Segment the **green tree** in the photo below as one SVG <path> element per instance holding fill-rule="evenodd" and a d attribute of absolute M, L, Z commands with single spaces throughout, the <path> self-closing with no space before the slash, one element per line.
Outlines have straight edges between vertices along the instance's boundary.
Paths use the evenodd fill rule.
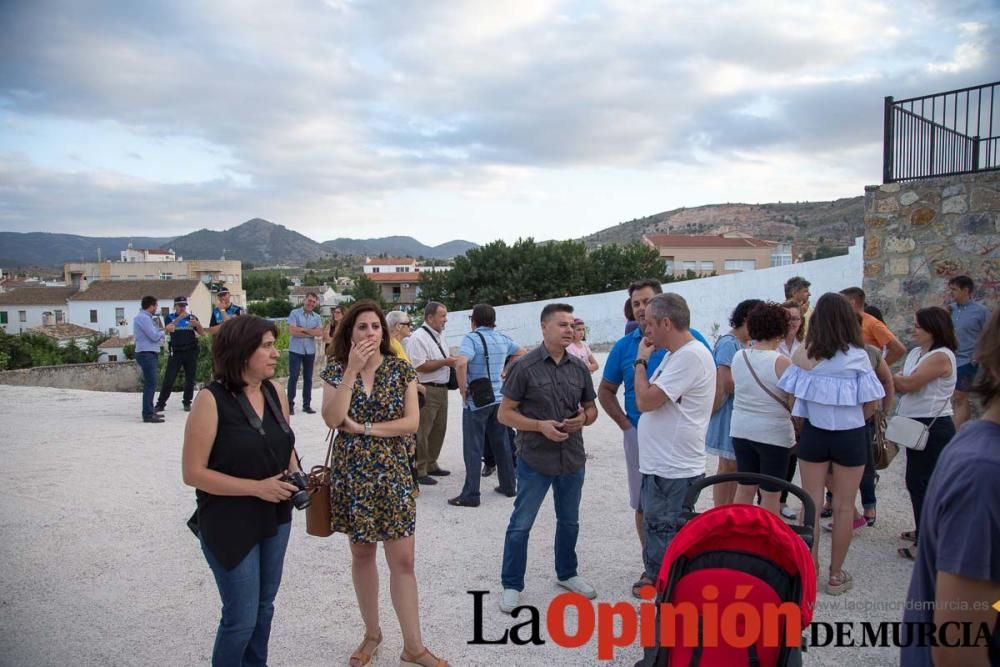
<path fill-rule="evenodd" d="M 345 293 L 354 297 L 355 300 L 366 299 L 370 299 L 375 301 L 383 311 L 388 310 L 388 305 L 382 296 L 381 287 L 362 273 L 356 277 L 354 287 L 346 290 Z"/>
<path fill-rule="evenodd" d="M 278 271 L 243 271 L 243 287 L 247 294 L 248 301 L 257 301 L 269 299 L 287 299 L 288 289 L 291 285 L 291 281 Z"/>
<path fill-rule="evenodd" d="M 272 318 L 286 318 L 294 307 L 287 299 L 277 298 L 271 298 L 266 301 L 248 304 L 247 310 L 250 314 Z"/>

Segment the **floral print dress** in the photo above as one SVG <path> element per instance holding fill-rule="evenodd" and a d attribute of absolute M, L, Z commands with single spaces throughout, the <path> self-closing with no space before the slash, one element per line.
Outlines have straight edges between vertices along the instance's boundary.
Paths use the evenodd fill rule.
<path fill-rule="evenodd" d="M 403 538 L 415 534 L 415 502 L 407 448 L 409 436 L 378 437 L 338 432 L 333 445 L 331 468 L 331 527 L 334 532 L 345 533 L 353 543 L 372 543 Z M 403 417 L 406 387 L 417 378 L 413 367 L 406 361 L 387 354 L 375 372 L 371 396 L 366 395 L 360 375 L 355 380 L 348 417 L 359 424 L 392 421 Z M 322 379 L 334 387 L 338 387 L 343 378 L 344 366 L 332 360 L 321 374 Z"/>

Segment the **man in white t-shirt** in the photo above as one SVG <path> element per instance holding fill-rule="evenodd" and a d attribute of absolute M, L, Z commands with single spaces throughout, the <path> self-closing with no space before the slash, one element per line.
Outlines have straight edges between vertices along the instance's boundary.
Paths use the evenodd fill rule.
<path fill-rule="evenodd" d="M 645 577 L 651 584 L 658 574 L 666 548 L 676 532 L 684 498 L 690 485 L 704 476 L 706 463 L 705 440 L 715 396 L 716 370 L 712 355 L 689 331 L 690 311 L 684 298 L 674 293 L 665 293 L 656 296 L 648 302 L 645 316 L 647 327 L 646 337 L 640 343 L 635 362 L 636 405 L 642 413 L 638 426 L 639 467 L 642 474 L 642 499 L 646 537 L 644 551 Z M 650 372 L 647 361 L 657 347 L 669 351 L 657 368 Z"/>

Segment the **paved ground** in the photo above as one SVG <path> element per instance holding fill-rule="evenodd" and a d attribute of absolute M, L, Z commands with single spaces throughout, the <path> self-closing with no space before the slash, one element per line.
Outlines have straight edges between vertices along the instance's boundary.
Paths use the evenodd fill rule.
<path fill-rule="evenodd" d="M 193 509 L 194 495 L 180 480 L 180 454 L 184 416 L 176 396 L 160 426 L 139 423 L 139 395 L 0 386 L 0 420 L 4 435 L 0 444 L 0 563 L 0 665 L 188 665 L 208 663 L 218 615 L 217 593 L 209 570 L 185 522 Z M 473 590 L 489 590 L 484 609 L 484 637 L 494 639 L 513 622 L 496 610 L 503 536 L 512 501 L 491 492 L 496 477 L 484 481 L 484 504 L 476 509 L 452 508 L 444 502 L 462 486 L 460 418 L 457 396 L 453 396 L 442 464 L 456 472 L 439 486 L 426 488 L 418 503 L 417 566 L 426 644 L 454 665 L 598 665 L 595 641 L 571 651 L 547 642 L 540 646 L 473 646 Z M 347 542 L 343 535 L 324 539 L 306 536 L 302 515 L 296 515 L 271 640 L 273 665 L 342 665 L 363 635 L 350 578 Z M 579 552 L 582 573 L 594 583 L 603 602 L 629 601 L 628 588 L 640 570 L 617 427 L 604 416 L 585 432 L 590 458 L 583 500 Z M 898 621 L 912 566 L 896 557 L 897 534 L 911 525 L 900 460 L 881 475 L 878 526 L 858 531 L 846 565 L 855 575 L 857 589 L 837 599 L 820 594 L 819 621 Z M 533 530 L 524 602 L 544 609 L 556 591 L 551 561 L 554 514 L 547 502 Z M 890 665 L 898 663 L 897 648 L 814 648 L 807 654 L 806 665 Z M 293 424 L 307 466 L 322 460 L 326 430 L 318 414 L 295 416 Z M 402 641 L 389 603 L 387 573 L 383 563 L 383 626 L 386 642 L 379 664 L 396 664 Z M 629 647 L 608 664 L 632 666 L 640 651 Z M 824 561 L 828 560 L 829 537 L 823 538 Z"/>

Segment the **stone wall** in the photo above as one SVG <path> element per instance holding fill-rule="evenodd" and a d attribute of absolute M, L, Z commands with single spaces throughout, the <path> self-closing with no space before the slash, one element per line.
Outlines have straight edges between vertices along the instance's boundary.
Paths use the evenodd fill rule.
<path fill-rule="evenodd" d="M 0 384 L 116 392 L 130 392 L 139 390 L 141 373 L 138 366 L 134 361 L 95 363 L 37 367 L 33 368 L 0 372 Z"/>
<path fill-rule="evenodd" d="M 976 284 L 974 297 L 992 310 L 998 308 L 998 284 L 1000 280 L 1000 171 L 866 187 L 865 202 L 864 288 L 870 303 L 882 309 L 888 325 L 905 344 L 909 344 L 913 316 L 917 309 L 932 305 L 946 305 L 950 300 L 947 284 L 951 277 L 963 274 L 970 276 Z"/>

